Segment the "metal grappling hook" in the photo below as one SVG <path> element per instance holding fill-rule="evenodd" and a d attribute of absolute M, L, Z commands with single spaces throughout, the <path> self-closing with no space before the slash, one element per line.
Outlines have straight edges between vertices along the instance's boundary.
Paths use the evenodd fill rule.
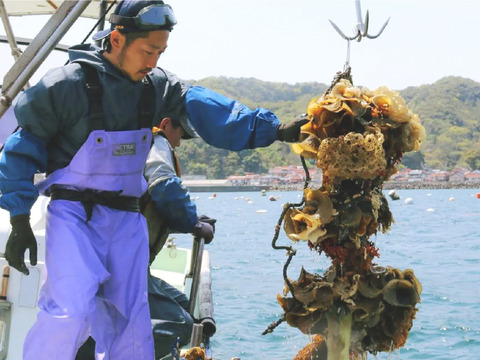
<path fill-rule="evenodd" d="M 345 68 L 349 67 L 350 53 L 350 40 L 356 40 L 359 42 L 365 37 L 370 39 L 374 39 L 380 36 L 389 22 L 390 18 L 384 23 L 380 30 L 376 35 L 372 35 L 368 33 L 369 27 L 369 13 L 367 9 L 365 20 L 363 23 L 361 9 L 360 0 L 355 0 L 357 19 L 357 23 L 355 27 L 355 32 L 354 36 L 349 37 L 344 34 L 340 29 L 333 21 L 329 20 L 330 23 L 343 39 L 347 40 L 348 45 L 347 48 L 347 58 Z"/>

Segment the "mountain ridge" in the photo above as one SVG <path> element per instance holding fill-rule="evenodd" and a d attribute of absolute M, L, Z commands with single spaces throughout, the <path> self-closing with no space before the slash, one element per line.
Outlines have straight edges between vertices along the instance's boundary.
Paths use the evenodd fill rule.
<path fill-rule="evenodd" d="M 480 84 L 471 79 L 457 76 L 446 76 L 433 83 L 396 90 L 405 100 L 409 108 L 419 115 L 422 124 L 425 128 L 427 136 L 419 152 L 405 154 L 402 164 L 411 168 L 433 168 L 441 170 L 450 170 L 456 167 L 466 167 L 472 170 L 480 169 L 480 149 L 478 145 L 480 138 Z M 309 101 L 325 92 L 330 85 L 317 82 L 298 83 L 294 84 L 264 81 L 253 78 L 236 78 L 220 76 L 206 78 L 198 81 L 190 80 L 189 84 L 203 86 L 241 102 L 253 109 L 262 107 L 273 111 L 282 122 L 288 122 L 297 115 L 305 112 Z M 184 173 L 191 175 L 205 175 L 209 178 L 224 178 L 229 175 L 248 172 L 265 173 L 273 166 L 299 164 L 299 157 L 292 152 L 288 144 L 278 142 L 266 148 L 242 151 L 236 153 L 214 148 L 198 139 L 184 142 L 178 150 L 179 157 Z"/>

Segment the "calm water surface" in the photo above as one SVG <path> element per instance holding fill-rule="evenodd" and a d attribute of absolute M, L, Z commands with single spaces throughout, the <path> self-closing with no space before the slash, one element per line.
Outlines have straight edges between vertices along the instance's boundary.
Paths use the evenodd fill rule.
<path fill-rule="evenodd" d="M 457 359 L 480 359 L 480 200 L 476 196 L 480 189 L 462 189 L 458 190 L 398 190 L 401 200 L 389 201 L 395 222 L 388 233 L 372 237 L 380 252 L 379 265 L 413 269 L 423 286 L 422 299 L 406 345 L 392 354 L 369 355 L 368 359 L 401 359 L 405 360 L 424 359 L 448 360 Z M 223 193 L 191 193 L 196 200 L 199 212 L 217 219 L 215 240 L 206 247 L 210 251 L 217 332 L 212 338 L 213 353 L 215 360 L 228 360 L 234 356 L 244 359 L 266 359 L 285 360 L 290 359 L 309 342 L 308 336 L 282 322 L 272 334 L 260 335 L 270 323 L 281 318 L 282 310 L 275 297 L 283 290 L 283 266 L 287 258 L 283 250 L 274 250 L 271 246 L 275 227 L 284 203 L 301 201 L 301 192 L 269 192 L 265 197 L 259 192 Z M 302 265 L 307 271 L 322 274 L 330 265 L 328 258 L 312 251 L 303 242 L 295 245 L 297 253 L 288 269 L 288 277 L 297 279 Z M 277 245 L 292 245 L 282 229 Z M 277 201 L 269 201 L 271 195 L 280 197 Z M 404 203 L 408 197 L 414 200 L 411 204 Z M 177 242 L 186 241 L 180 237 Z"/>

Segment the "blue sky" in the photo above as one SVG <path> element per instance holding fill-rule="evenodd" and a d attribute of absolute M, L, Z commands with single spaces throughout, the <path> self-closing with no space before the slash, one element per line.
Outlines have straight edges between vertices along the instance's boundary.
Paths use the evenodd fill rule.
<path fill-rule="evenodd" d="M 352 35 L 357 21 L 354 0 L 166 0 L 173 8 L 179 23 L 171 34 L 167 51 L 159 61 L 159 65 L 175 73 L 183 79 L 200 79 L 210 76 L 251 77 L 266 81 L 293 83 L 315 81 L 329 84 L 337 71 L 342 70 L 346 61 L 347 41 L 341 38 L 329 23 L 329 19 L 336 23 L 346 35 Z M 433 83 L 447 75 L 461 76 L 480 82 L 479 46 L 480 38 L 480 0 L 363 0 L 361 2 L 363 17 L 368 9 L 370 14 L 370 33 L 377 33 L 384 22 L 390 17 L 390 22 L 381 36 L 375 40 L 364 39 L 360 42 L 352 41 L 350 45 L 350 64 L 355 85 L 373 88 L 384 86 L 399 90 L 407 87 Z M 87 32 L 86 24 L 92 23 L 86 21 L 75 27 L 72 35 L 65 37 L 60 43 L 73 43 L 81 41 Z M 11 26 L 20 26 L 17 36 L 27 36 L 32 26 L 24 26 L 26 19 L 16 19 Z M 8 47 L 2 44 L 0 53 L 1 77 L 8 64 Z M 33 82 L 49 67 L 63 64 L 65 58 L 58 56 L 40 69 Z"/>

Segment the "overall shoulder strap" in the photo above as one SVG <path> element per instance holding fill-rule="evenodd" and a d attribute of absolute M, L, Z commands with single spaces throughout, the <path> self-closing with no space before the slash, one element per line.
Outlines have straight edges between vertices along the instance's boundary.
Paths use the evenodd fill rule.
<path fill-rule="evenodd" d="M 79 62 L 85 75 L 86 83 L 86 90 L 89 103 L 89 118 L 92 130 L 96 130 L 105 129 L 105 117 L 102 104 L 103 94 L 103 88 L 99 78 L 97 70 L 93 67 L 83 62 Z M 142 81 L 142 92 L 139 107 L 139 115 L 138 128 L 152 128 L 155 109 L 155 90 L 151 78 L 147 75 Z"/>
<path fill-rule="evenodd" d="M 142 83 L 142 93 L 140 103 L 139 128 L 153 128 L 153 122 L 155 111 L 155 89 L 151 77 L 148 75 L 143 78 Z"/>
<path fill-rule="evenodd" d="M 98 74 L 97 70 L 91 66 L 83 62 L 78 62 L 82 69 L 85 75 L 86 83 L 86 89 L 89 105 L 89 118 L 91 130 L 98 130 L 105 129 L 105 118 L 103 110 L 102 102 L 103 96 L 103 90 Z"/>

